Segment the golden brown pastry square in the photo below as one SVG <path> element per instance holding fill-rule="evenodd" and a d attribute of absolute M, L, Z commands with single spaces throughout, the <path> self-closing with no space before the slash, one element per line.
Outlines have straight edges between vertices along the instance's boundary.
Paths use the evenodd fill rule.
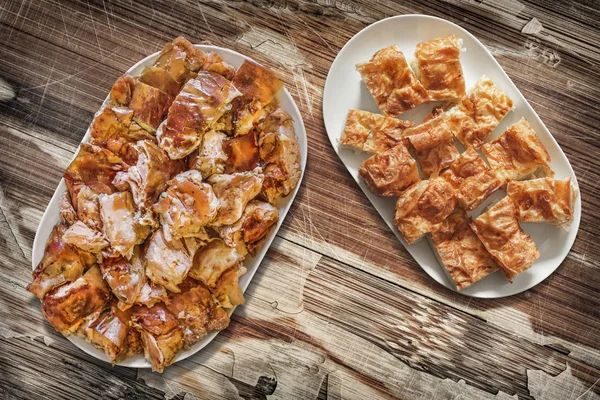
<path fill-rule="evenodd" d="M 494 192 L 502 186 L 506 182 L 498 176 L 496 172 L 489 169 L 474 148 L 470 147 L 457 158 L 450 166 L 450 168 L 443 172 L 440 176 L 452 185 L 455 190 L 460 207 L 466 210 L 472 210 L 476 208 Z"/>
<path fill-rule="evenodd" d="M 417 44 L 415 55 L 418 73 L 421 81 L 428 93 L 430 101 L 436 101 L 460 98 L 465 95 L 465 83 L 460 60 L 460 56 L 462 44 L 462 40 L 454 35 L 450 35 Z"/>
<path fill-rule="evenodd" d="M 363 162 L 359 169 L 359 173 L 371 191 L 380 196 L 398 196 L 402 191 L 420 180 L 416 161 L 413 159 L 405 145 L 402 143 L 384 152 L 376 154 Z"/>
<path fill-rule="evenodd" d="M 436 175 L 443 169 L 447 168 L 460 155 L 454 143 L 454 138 L 451 131 L 448 128 L 445 122 L 442 121 L 438 124 L 433 124 L 430 129 L 420 133 L 408 136 L 408 138 L 414 149 L 423 172 L 427 176 L 432 175 Z"/>
<path fill-rule="evenodd" d="M 394 117 L 419 105 L 427 100 L 428 93 L 409 66 L 403 54 L 395 44 L 376 52 L 370 61 L 355 65 L 358 71 L 382 113 L 390 117 Z"/>
<path fill-rule="evenodd" d="M 487 250 L 502 269 L 505 276 L 510 282 L 519 274 L 531 267 L 540 254 L 535 244 L 529 235 L 523 232 L 518 222 L 517 209 L 511 198 L 507 196 L 473 221 L 470 225 Z"/>
<path fill-rule="evenodd" d="M 437 225 L 446 219 L 456 207 L 456 198 L 454 191 L 449 183 L 439 177 L 432 179 L 421 181 L 410 187 L 402 193 L 400 195 L 396 204 L 394 222 L 408 244 L 411 244 L 421 237 L 425 234 L 433 231 Z"/>
<path fill-rule="evenodd" d="M 507 96 L 487 77 L 483 76 L 468 93 L 459 100 L 457 104 L 452 107 L 446 112 L 442 116 L 447 122 L 453 133 L 466 148 L 472 146 L 477 149 L 481 146 L 500 122 L 513 107 L 513 101 Z"/>
<path fill-rule="evenodd" d="M 350 109 L 348 113 L 345 127 L 340 140 L 341 144 L 361 150 L 375 153 L 379 153 L 388 150 L 393 147 L 402 142 L 405 137 L 403 133 L 406 129 L 413 126 L 412 122 L 389 117 L 382 115 L 360 110 Z"/>
<path fill-rule="evenodd" d="M 519 182 L 509 182 L 507 189 L 508 195 L 517 207 L 519 220 L 523 222 L 547 222 L 558 225 L 568 224 L 573 219 L 573 209 L 577 193 L 572 186 L 570 178 L 562 180 L 556 180 L 549 178 L 542 178 Z"/>
<path fill-rule="evenodd" d="M 484 145 L 482 149 L 491 167 L 498 170 L 501 175 L 507 179 L 512 180 L 520 180 L 528 178 L 534 175 L 551 176 L 555 175 L 547 164 L 551 161 L 549 155 L 546 149 L 526 119 L 522 118 L 520 121 L 512 125 L 500 136 L 491 142 Z"/>
<path fill-rule="evenodd" d="M 431 234 L 431 240 L 437 253 L 438 258 L 453 281 L 459 291 L 497 270 L 498 266 L 469 225 L 471 220 L 464 210 L 457 210 L 436 227 Z"/>

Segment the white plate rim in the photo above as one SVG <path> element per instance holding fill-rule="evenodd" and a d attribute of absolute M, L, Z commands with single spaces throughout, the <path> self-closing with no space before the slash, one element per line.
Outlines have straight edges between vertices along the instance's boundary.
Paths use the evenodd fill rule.
<path fill-rule="evenodd" d="M 575 201 L 573 220 L 569 227 L 568 243 L 564 246 L 558 261 L 554 267 L 540 274 L 529 284 L 516 290 L 503 290 L 502 292 L 492 293 L 488 290 L 481 293 L 477 291 L 478 282 L 460 292 L 455 289 L 444 270 L 441 279 L 439 273 L 433 273 L 432 267 L 422 265 L 417 259 L 413 245 L 409 247 L 391 221 L 385 219 L 372 199 L 378 197 L 370 192 L 362 180 L 352 173 L 340 152 L 340 146 L 338 142 L 341 132 L 332 127 L 332 122 L 329 118 L 331 103 L 327 98 L 333 96 L 332 74 L 344 60 L 345 52 L 350 51 L 354 42 L 367 32 L 380 26 L 393 22 L 401 23 L 405 19 L 421 19 L 425 21 L 448 25 L 473 41 L 487 53 L 493 62 L 495 67 L 517 92 L 530 115 L 533 115 L 536 121 L 542 128 L 544 139 L 552 143 L 559 151 L 561 162 L 565 162 L 574 187 L 579 192 L 579 185 L 571 164 L 551 133 L 523 95 L 490 52 L 477 38 L 465 29 L 454 23 L 438 17 L 420 14 L 406 14 L 386 18 L 369 25 L 357 33 L 345 44 L 337 55 L 329 69 L 323 92 L 322 110 L 325 127 L 332 146 L 346 168 L 391 230 L 423 270 L 438 283 L 455 292 L 463 295 L 481 298 L 500 298 L 515 295 L 536 286 L 550 276 L 562 263 L 569 253 L 572 247 L 579 229 L 581 214 L 581 197 L 580 192 Z M 443 267 L 436 261 L 436 267 L 442 271 Z M 372 53 L 381 48 L 381 46 L 373 48 Z M 495 137 L 496 129 L 489 138 Z M 551 165 L 557 162 L 553 157 Z M 536 129 L 536 133 L 540 136 L 540 132 Z"/>
<path fill-rule="evenodd" d="M 278 201 L 279 219 L 276 227 L 271 233 L 255 257 L 247 258 L 244 264 L 247 268 L 247 272 L 240 279 L 240 287 L 245 292 L 272 243 L 292 205 L 303 180 L 307 159 L 308 146 L 306 130 L 301 113 L 295 101 L 285 86 L 278 94 L 277 97 L 285 111 L 292 116 L 300 150 L 301 162 L 301 176 L 294 190 L 287 196 Z M 56 222 L 50 222 L 60 220 L 58 213 L 58 205 L 62 194 L 67 188 L 62 177 L 53 195 L 44 212 L 37 229 L 32 248 L 32 266 L 34 270 L 43 256 L 45 244 L 50 233 Z M 262 65 L 252 58 L 233 50 L 216 46 L 194 44 L 205 52 L 216 51 L 228 62 L 238 68 L 241 63 L 246 60 Z M 110 362 L 102 350 L 97 348 L 80 337 L 71 335 L 66 338 L 87 354 L 104 361 Z M 185 359 L 195 354 L 210 343 L 219 332 L 210 333 L 187 350 L 183 350 L 178 353 L 174 363 Z M 151 368 L 151 364 L 144 358 L 143 354 L 138 354 L 114 365 L 136 368 Z M 129 74 L 139 75 L 143 67 L 152 65 L 160 52 L 156 52 L 139 61 L 125 72 Z M 88 143 L 91 130 L 91 123 L 80 143 Z M 109 96 L 107 96 L 94 118 L 108 105 Z M 78 147 L 70 161 L 74 160 L 81 147 Z M 45 230 L 45 234 L 40 233 Z"/>

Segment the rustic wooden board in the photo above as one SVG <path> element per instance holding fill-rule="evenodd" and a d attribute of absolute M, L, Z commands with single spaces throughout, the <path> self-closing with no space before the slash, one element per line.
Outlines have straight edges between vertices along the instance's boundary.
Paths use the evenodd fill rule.
<path fill-rule="evenodd" d="M 382 397 L 421 398 L 501 398 L 596 399 L 600 397 L 600 247 L 597 238 L 600 233 L 600 134 L 598 128 L 600 109 L 600 3 L 591 1 L 570 2 L 505 0 L 451 0 L 443 2 L 291 1 L 123 2 L 64 3 L 55 1 L 7 1 L 0 5 L 0 266 L 0 393 L 6 398 L 282 398 L 360 399 Z M 111 366 L 90 358 L 58 334 L 43 320 L 38 301 L 25 291 L 31 272 L 31 247 L 37 225 L 61 175 L 114 79 L 131 65 L 181 33 L 193 41 L 233 48 L 271 66 L 282 78 L 302 110 L 309 137 L 309 159 L 304 183 L 279 235 L 247 292 L 247 304 L 237 310 L 230 327 L 202 352 L 167 369 L 163 375 Z M 359 30 L 383 17 L 407 13 L 424 13 L 448 19 L 468 29 L 488 47 L 550 129 L 572 163 L 579 180 L 583 211 L 580 232 L 569 257 L 549 279 L 527 292 L 507 299 L 485 300 L 466 298 L 443 288 L 423 273 L 385 226 L 332 151 L 322 122 L 321 95 L 327 72 L 339 49 Z"/>

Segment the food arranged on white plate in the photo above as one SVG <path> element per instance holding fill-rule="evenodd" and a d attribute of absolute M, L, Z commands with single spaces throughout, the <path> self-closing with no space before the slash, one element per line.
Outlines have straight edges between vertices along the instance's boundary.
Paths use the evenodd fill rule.
<path fill-rule="evenodd" d="M 494 130 L 514 107 L 513 101 L 485 74 L 467 91 L 460 59 L 463 40 L 454 34 L 417 43 L 412 70 L 402 51 L 395 44 L 377 51 L 369 61 L 356 64 L 356 68 L 382 115 L 356 109 L 349 109 L 340 141 L 342 146 L 373 154 L 359 165 L 358 173 L 370 191 L 379 196 L 396 198 L 394 224 L 409 246 L 426 236 L 438 260 L 459 291 L 500 269 L 509 283 L 522 272 L 532 267 L 541 254 L 533 241 L 521 228 L 520 222 L 547 222 L 565 227 L 571 222 L 577 193 L 569 180 L 555 180 L 550 164 L 550 155 L 527 120 L 523 118 L 491 142 L 487 140 Z M 430 101 L 445 101 L 416 125 L 402 118 L 402 113 Z M 468 215 L 498 190 L 507 190 L 508 195 L 473 219 Z"/>
<path fill-rule="evenodd" d="M 211 332 L 226 329 L 233 308 L 245 302 L 238 280 L 246 272 L 245 261 L 257 253 L 279 221 L 279 199 L 292 193 L 301 178 L 301 156 L 292 118 L 280 105 L 276 97 L 284 85 L 271 70 L 246 60 L 237 70 L 216 52 L 206 53 L 180 36 L 164 47 L 153 66 L 145 68 L 139 76 L 123 75 L 113 85 L 109 98 L 92 122 L 89 143 L 82 143 L 76 156 L 64 173 L 67 190 L 60 199 L 60 221 L 53 228 L 28 290 L 41 299 L 43 313 L 52 326 L 63 334 L 80 336 L 102 350 L 113 364 L 142 352 L 155 371 L 162 371 L 175 360 L 179 351 L 188 349 Z"/>

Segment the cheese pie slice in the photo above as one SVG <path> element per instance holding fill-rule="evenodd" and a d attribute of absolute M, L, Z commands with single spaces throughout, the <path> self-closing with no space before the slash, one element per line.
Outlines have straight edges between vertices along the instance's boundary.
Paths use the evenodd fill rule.
<path fill-rule="evenodd" d="M 564 180 L 556 180 L 549 178 L 542 178 L 519 182 L 509 182 L 507 189 L 508 195 L 517 207 L 519 220 L 525 222 L 547 222 L 559 225 L 568 224 L 573 219 L 573 209 L 577 193 L 572 186 L 570 177 Z"/>
<path fill-rule="evenodd" d="M 546 149 L 526 119 L 522 118 L 519 122 L 511 126 L 499 137 L 491 142 L 484 145 L 482 149 L 491 167 L 498 170 L 506 179 L 515 180 L 520 180 L 528 178 L 533 175 L 550 176 L 551 178 L 554 174 L 548 165 L 551 160 L 549 155 Z"/>
<path fill-rule="evenodd" d="M 427 176 L 438 173 L 443 169 L 447 168 L 455 159 L 459 157 L 459 153 L 454 143 L 454 138 L 446 123 L 440 120 L 440 123 L 432 125 L 432 128 L 418 134 L 407 136 L 414 149 L 423 172 Z"/>
<path fill-rule="evenodd" d="M 408 244 L 411 244 L 421 237 L 425 234 L 433 231 L 437 225 L 446 219 L 456 207 L 456 197 L 452 188 L 449 183 L 439 177 L 422 181 L 417 183 L 401 193 L 396 204 L 394 222 Z"/>
<path fill-rule="evenodd" d="M 386 151 L 400 143 L 404 138 L 403 132 L 414 125 L 412 122 L 389 117 L 382 115 L 360 110 L 350 109 L 348 113 L 345 127 L 340 140 L 341 144 L 360 150 L 376 153 Z"/>
<path fill-rule="evenodd" d="M 410 154 L 406 146 L 402 142 L 396 146 L 384 152 L 376 154 L 363 162 L 359 169 L 359 173 L 371 191 L 380 196 L 396 196 L 400 195 L 402 191 L 420 180 L 417 164 Z"/>
<path fill-rule="evenodd" d="M 395 44 L 376 52 L 370 61 L 355 65 L 358 71 L 382 113 L 390 117 L 394 117 L 428 100 L 428 93 L 409 66 L 403 54 Z"/>
<path fill-rule="evenodd" d="M 539 251 L 530 236 L 523 232 L 518 222 L 518 211 L 513 201 L 508 196 L 494 205 L 486 212 L 473 221 L 470 225 L 485 247 L 502 269 L 506 278 L 511 282 L 515 276 L 530 268 L 535 261 L 540 255 Z"/>
<path fill-rule="evenodd" d="M 497 270 L 498 266 L 469 225 L 471 220 L 464 210 L 457 210 L 449 216 L 432 232 L 430 237 L 439 260 L 455 284 L 459 291 Z"/>
<path fill-rule="evenodd" d="M 421 81 L 428 93 L 430 101 L 438 101 L 459 98 L 465 95 L 465 83 L 460 60 L 460 54 L 463 41 L 454 35 L 450 35 L 417 44 L 415 55 L 417 66 L 417 70 Z"/>
<path fill-rule="evenodd" d="M 440 117 L 445 119 L 453 133 L 465 147 L 474 146 L 472 147 L 479 148 L 513 107 L 513 101 L 507 96 L 487 77 L 483 76 L 468 93 L 459 100 L 457 104 L 452 107 Z"/>
<path fill-rule="evenodd" d="M 466 210 L 472 210 L 476 208 L 493 193 L 502 186 L 505 182 L 495 171 L 490 169 L 481 158 L 474 148 L 471 147 L 464 152 L 440 176 L 452 185 L 455 190 L 458 202 L 460 207 Z"/>

